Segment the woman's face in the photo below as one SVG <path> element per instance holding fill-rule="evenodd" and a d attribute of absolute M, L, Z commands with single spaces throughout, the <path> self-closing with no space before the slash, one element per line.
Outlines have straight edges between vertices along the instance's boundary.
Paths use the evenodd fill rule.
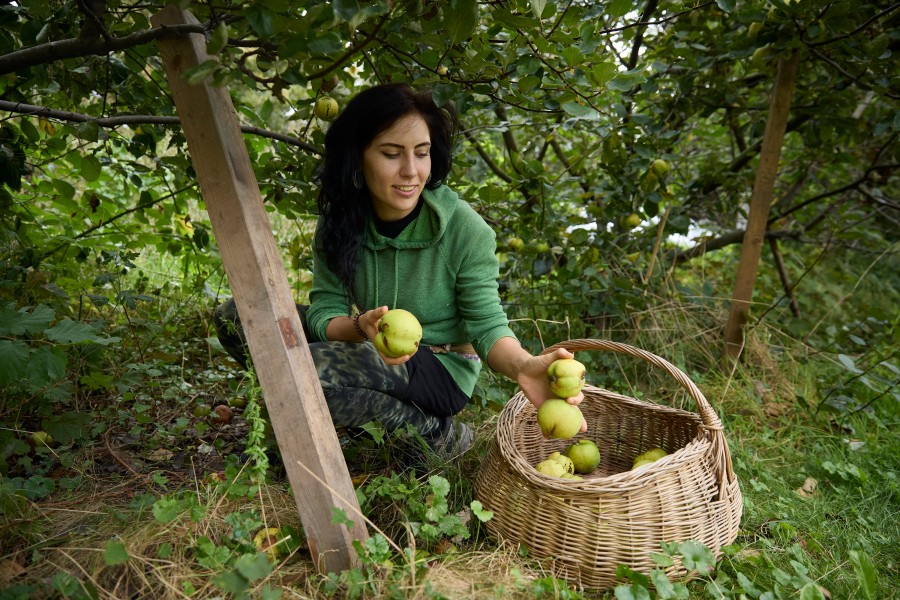
<path fill-rule="evenodd" d="M 415 207 L 431 172 L 430 133 L 425 121 L 418 114 L 411 114 L 401 118 L 390 127 L 374 138 L 363 154 L 363 174 L 370 193 L 375 213 L 381 221 L 396 221 L 408 215 Z"/>

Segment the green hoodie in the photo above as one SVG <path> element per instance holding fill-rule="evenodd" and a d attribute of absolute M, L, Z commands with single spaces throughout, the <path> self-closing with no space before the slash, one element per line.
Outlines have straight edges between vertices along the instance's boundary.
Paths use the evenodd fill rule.
<path fill-rule="evenodd" d="M 365 241 L 360 253 L 356 277 L 356 286 L 362 311 L 384 306 L 407 309 L 417 317 L 423 328 L 422 346 L 471 343 L 484 361 L 495 342 L 503 337 L 515 337 L 501 304 L 498 292 L 499 265 L 495 255 L 496 248 L 495 233 L 472 208 L 448 187 L 443 186 L 434 191 L 424 190 L 424 204 L 418 217 L 395 239 L 379 236 L 372 221 L 368 223 Z M 322 249 L 314 250 L 314 273 L 307 322 L 313 337 L 324 341 L 327 324 L 333 317 L 350 315 L 351 308 L 340 281 L 327 266 Z M 436 355 L 466 395 L 471 397 L 482 363 L 454 353 Z"/>

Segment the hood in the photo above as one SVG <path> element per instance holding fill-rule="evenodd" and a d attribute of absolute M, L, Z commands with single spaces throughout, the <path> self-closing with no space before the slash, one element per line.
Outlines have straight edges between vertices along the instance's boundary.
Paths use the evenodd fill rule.
<path fill-rule="evenodd" d="M 425 248 L 437 244 L 443 235 L 458 205 L 459 199 L 458 195 L 448 187 L 444 185 L 434 190 L 424 190 L 422 195 L 424 204 L 419 215 L 397 238 L 391 239 L 378 234 L 373 221 L 369 219 L 365 242 L 366 247 L 377 251 L 390 247 L 401 249 Z"/>

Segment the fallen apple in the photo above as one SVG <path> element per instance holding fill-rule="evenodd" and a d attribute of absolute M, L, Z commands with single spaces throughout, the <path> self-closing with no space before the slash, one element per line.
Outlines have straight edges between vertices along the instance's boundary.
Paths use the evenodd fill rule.
<path fill-rule="evenodd" d="M 54 442 L 54 438 L 48 433 L 44 431 L 36 431 L 31 434 L 32 440 L 36 446 L 45 446 L 50 447 Z"/>
<path fill-rule="evenodd" d="M 581 439 L 567 447 L 564 452 L 565 456 L 569 457 L 573 463 L 574 469 L 573 473 L 588 474 L 594 471 L 599 464 L 601 456 L 599 449 L 595 443 L 588 439 Z"/>
<path fill-rule="evenodd" d="M 583 420 L 583 416 L 579 408 L 561 399 L 550 399 L 542 403 L 538 410 L 537 417 L 538 423 L 544 436 L 561 439 L 567 439 L 572 437 L 580 431 Z"/>
<path fill-rule="evenodd" d="M 216 424 L 226 424 L 230 423 L 233 417 L 233 411 L 228 405 L 217 405 L 212 412 L 211 421 Z"/>
<path fill-rule="evenodd" d="M 383 315 L 378 323 L 378 332 L 373 341 L 377 349 L 386 356 L 394 358 L 413 354 L 417 351 L 423 334 L 421 325 L 413 314 L 403 309 L 392 309 Z"/>
<path fill-rule="evenodd" d="M 277 562 L 278 559 L 283 553 L 284 544 L 282 538 L 283 537 L 279 528 L 268 527 L 262 529 L 256 533 L 253 539 L 255 547 L 262 552 L 266 552 L 269 557 L 273 562 Z"/>
<path fill-rule="evenodd" d="M 557 397 L 563 399 L 575 396 L 579 393 L 585 384 L 585 378 L 586 370 L 584 365 L 575 359 L 558 359 L 552 363 L 548 368 L 547 373 L 549 380 L 550 391 Z"/>

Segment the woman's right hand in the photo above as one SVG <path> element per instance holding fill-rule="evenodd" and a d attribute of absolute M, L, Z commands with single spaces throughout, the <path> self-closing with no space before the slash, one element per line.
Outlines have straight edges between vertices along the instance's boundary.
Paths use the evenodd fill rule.
<path fill-rule="evenodd" d="M 373 342 L 378 332 L 378 325 L 380 320 L 389 310 L 387 306 L 383 306 L 363 313 L 360 317 L 360 326 L 363 327 L 363 319 L 367 324 L 371 322 L 371 331 L 365 328 L 364 330 Z M 412 358 L 412 354 L 395 357 L 388 356 L 379 350 L 379 353 L 386 364 L 391 365 L 400 365 L 405 363 Z M 379 347 L 376 344 L 376 349 Z"/>

